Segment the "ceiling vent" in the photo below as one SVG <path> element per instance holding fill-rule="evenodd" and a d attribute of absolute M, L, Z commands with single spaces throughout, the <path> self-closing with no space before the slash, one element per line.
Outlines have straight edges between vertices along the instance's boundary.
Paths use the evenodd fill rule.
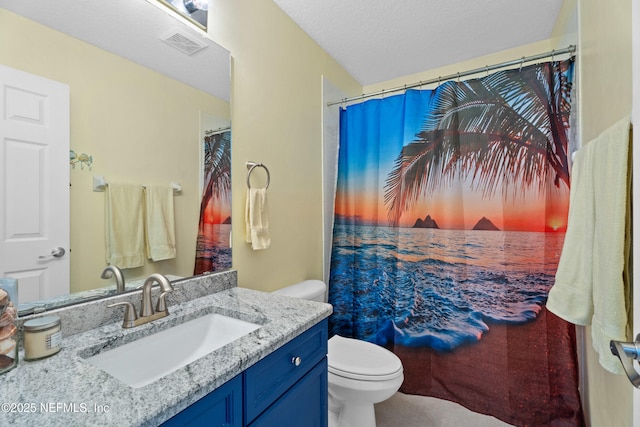
<path fill-rule="evenodd" d="M 191 55 L 207 47 L 207 44 L 196 40 L 184 32 L 177 30 L 172 30 L 161 37 L 162 41 L 175 48 L 187 55 Z"/>

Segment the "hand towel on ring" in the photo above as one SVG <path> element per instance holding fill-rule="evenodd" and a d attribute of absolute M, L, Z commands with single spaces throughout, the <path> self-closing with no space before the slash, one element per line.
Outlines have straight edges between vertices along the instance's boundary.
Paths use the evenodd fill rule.
<path fill-rule="evenodd" d="M 270 247 L 271 242 L 269 228 L 269 217 L 266 188 L 250 188 L 247 193 L 247 197 L 245 213 L 245 239 L 247 243 L 251 243 L 252 249 L 257 250 L 266 249 Z"/>

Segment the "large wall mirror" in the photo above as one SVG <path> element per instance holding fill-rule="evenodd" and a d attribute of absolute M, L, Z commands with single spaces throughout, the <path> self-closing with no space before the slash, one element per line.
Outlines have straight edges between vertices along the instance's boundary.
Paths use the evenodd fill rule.
<path fill-rule="evenodd" d="M 142 267 L 123 270 L 126 281 L 133 283 L 157 272 L 176 278 L 193 276 L 194 272 L 203 187 L 204 138 L 230 131 L 230 53 L 215 43 L 201 30 L 172 16 L 154 0 L 113 0 L 96 2 L 20 0 L 0 0 L 0 64 L 69 85 L 70 96 L 70 158 L 76 156 L 74 164 L 70 164 L 70 294 L 55 299 L 57 305 L 77 301 L 72 295 L 82 294 L 83 298 L 103 295 L 102 288 L 113 286 L 113 279 L 100 279 L 105 266 L 105 192 L 94 191 L 94 177 L 103 177 L 106 182 L 137 184 L 142 186 L 180 184 L 181 190 L 174 198 L 176 258 L 155 262 L 147 260 Z M 230 250 L 225 268 L 230 267 Z"/>

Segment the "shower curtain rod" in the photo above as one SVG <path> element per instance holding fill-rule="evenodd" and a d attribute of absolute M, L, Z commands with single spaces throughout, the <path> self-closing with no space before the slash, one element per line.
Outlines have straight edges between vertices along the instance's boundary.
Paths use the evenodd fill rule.
<path fill-rule="evenodd" d="M 496 69 L 503 68 L 537 60 L 557 55 L 561 55 L 569 53 L 572 54 L 576 52 L 576 45 L 571 45 L 566 48 L 552 51 L 527 57 L 523 57 L 519 59 L 465 71 L 411 84 L 386 90 L 382 90 L 375 92 L 354 97 L 341 99 L 342 100 L 328 102 L 326 106 L 348 103 L 353 101 L 362 100 L 373 97 L 407 90 L 413 88 L 435 83 L 439 83 L 454 79 L 484 72 L 488 72 Z"/>
<path fill-rule="evenodd" d="M 212 134 L 217 134 L 225 132 L 231 130 L 231 126 L 226 126 L 228 127 L 222 127 L 208 131 L 206 132 L 212 132 Z"/>

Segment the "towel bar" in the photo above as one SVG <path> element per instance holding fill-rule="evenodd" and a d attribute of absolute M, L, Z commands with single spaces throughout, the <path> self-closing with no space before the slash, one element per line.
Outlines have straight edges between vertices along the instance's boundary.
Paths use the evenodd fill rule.
<path fill-rule="evenodd" d="M 248 170 L 247 175 L 247 180 L 246 178 L 247 186 L 250 190 L 251 188 L 250 178 L 251 174 L 256 167 L 260 167 L 264 169 L 266 171 L 267 175 L 267 180 L 266 184 L 264 188 L 265 190 L 268 189 L 270 182 L 270 174 L 269 169 L 263 164 L 250 161 L 246 163 L 246 165 Z"/>
<path fill-rule="evenodd" d="M 93 176 L 93 192 L 105 192 L 108 183 L 103 176 Z M 179 195 L 182 191 L 181 185 L 175 182 L 171 182 L 171 186 L 173 190 L 173 195 Z M 144 184 L 142 187 L 146 187 Z"/>

